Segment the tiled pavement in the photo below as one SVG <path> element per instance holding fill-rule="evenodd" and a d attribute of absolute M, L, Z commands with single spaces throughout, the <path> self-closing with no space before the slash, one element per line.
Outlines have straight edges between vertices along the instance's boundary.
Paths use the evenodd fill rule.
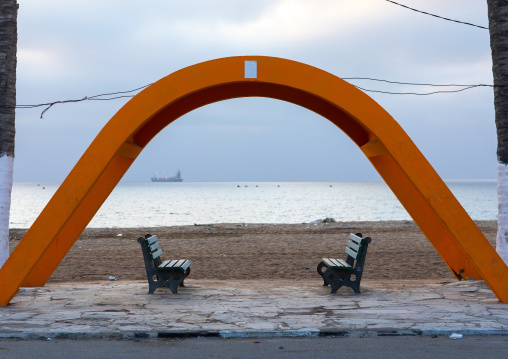
<path fill-rule="evenodd" d="M 111 281 L 100 283 L 54 284 L 36 288 L 22 288 L 7 307 L 0 307 L 0 338 L 74 338 L 78 339 L 97 338 L 140 338 L 198 336 L 243 337 L 298 336 L 374 336 L 397 335 L 508 334 L 508 304 L 500 303 L 483 281 L 472 281 L 441 283 L 435 282 L 362 282 L 362 295 L 356 295 L 348 288 L 341 288 L 337 295 L 331 295 L 328 288 L 322 287 L 319 282 L 257 281 L 212 281 L 188 280 L 187 286 L 174 295 L 168 289 L 159 289 L 152 295 L 147 294 L 148 285 L 144 282 L 131 282 Z"/>

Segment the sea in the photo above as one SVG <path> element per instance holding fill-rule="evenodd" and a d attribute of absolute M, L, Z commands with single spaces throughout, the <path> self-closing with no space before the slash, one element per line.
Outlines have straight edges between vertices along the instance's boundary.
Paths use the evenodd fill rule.
<path fill-rule="evenodd" d="M 409 215 L 384 182 L 224 182 L 138 183 L 120 182 L 87 226 L 91 228 L 129 227 L 133 228 L 224 223 L 311 223 L 327 218 L 332 218 L 338 221 L 370 221 L 411 220 Z M 59 185 L 55 183 L 14 183 L 11 197 L 10 228 L 29 228 L 56 191 Z M 464 180 L 445 182 L 471 217 L 475 220 L 497 220 L 497 185 L 495 180 L 472 181 Z"/>

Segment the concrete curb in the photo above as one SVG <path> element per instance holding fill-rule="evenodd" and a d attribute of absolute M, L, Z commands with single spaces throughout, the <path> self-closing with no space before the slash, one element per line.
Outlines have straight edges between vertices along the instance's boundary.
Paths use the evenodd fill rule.
<path fill-rule="evenodd" d="M 98 332 L 42 332 L 32 331 L 10 332 L 5 331 L 0 333 L 0 340 L 5 339 L 34 340 L 80 340 L 103 339 L 132 340 L 152 339 L 213 338 L 233 339 L 236 338 L 308 338 L 312 337 L 355 338 L 375 337 L 430 336 L 449 336 L 453 333 L 457 333 L 466 336 L 479 335 L 483 336 L 488 335 L 508 335 L 508 330 L 493 330 L 489 329 L 481 330 L 463 330 L 459 331 L 441 330 L 404 330 L 387 328 L 382 330 L 335 330 L 325 329 L 318 331 L 311 330 L 301 331 L 297 330 L 279 331 L 171 331 L 161 332 L 157 331 L 137 332 L 112 332 L 108 331 Z"/>

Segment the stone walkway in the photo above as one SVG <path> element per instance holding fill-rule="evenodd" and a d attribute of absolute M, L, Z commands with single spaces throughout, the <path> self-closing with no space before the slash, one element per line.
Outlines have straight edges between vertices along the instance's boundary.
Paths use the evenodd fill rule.
<path fill-rule="evenodd" d="M 393 335 L 508 334 L 508 304 L 500 303 L 483 281 L 442 283 L 394 282 L 362 282 L 362 295 L 356 295 L 348 288 L 341 288 L 337 295 L 330 295 L 329 289 L 321 286 L 319 282 L 255 281 L 190 281 L 174 296 L 169 290 L 159 289 L 152 295 L 147 294 L 148 285 L 144 282 L 118 282 L 63 284 L 55 284 L 37 288 L 22 288 L 7 307 L 0 307 L 0 338 L 77 338 L 141 338 L 203 336 L 238 337 L 303 336 L 380 336 Z"/>

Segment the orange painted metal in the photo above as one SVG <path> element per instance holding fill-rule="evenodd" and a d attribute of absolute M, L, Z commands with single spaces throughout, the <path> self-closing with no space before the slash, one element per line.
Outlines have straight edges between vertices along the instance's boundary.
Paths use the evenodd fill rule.
<path fill-rule="evenodd" d="M 0 271 L 0 305 L 7 305 L 21 286 L 43 286 L 47 280 L 90 220 L 143 148 L 160 131 L 177 118 L 199 107 L 218 101 L 247 96 L 267 97 L 290 102 L 309 109 L 323 116 L 340 128 L 357 144 L 392 190 L 452 271 L 463 278 L 484 279 L 501 301 L 508 302 L 508 268 L 435 171 L 403 130 L 387 112 L 367 95 L 346 82 L 324 71 L 298 62 L 272 57 L 248 56 L 218 59 L 184 68 L 156 82 L 141 92 L 119 110 L 100 132 L 21 241 Z M 257 61 L 257 78 L 244 78 L 245 61 Z"/>

